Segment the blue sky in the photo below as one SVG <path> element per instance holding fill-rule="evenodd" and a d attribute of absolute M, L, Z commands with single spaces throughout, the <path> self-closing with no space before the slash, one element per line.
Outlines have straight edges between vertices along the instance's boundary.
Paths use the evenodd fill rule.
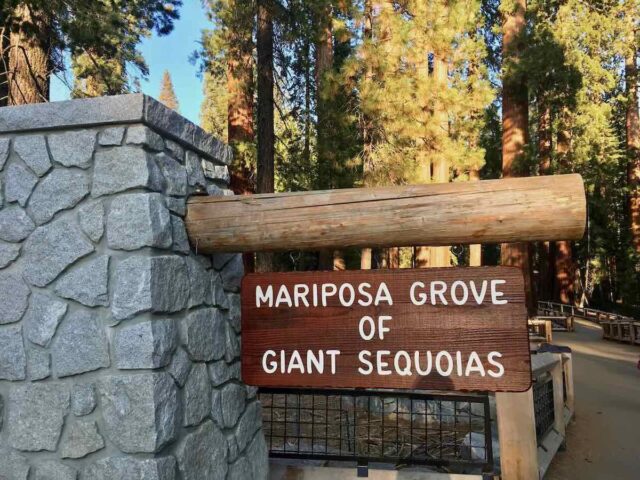
<path fill-rule="evenodd" d="M 149 67 L 150 71 L 148 79 L 141 82 L 142 91 L 151 96 L 157 98 L 159 93 L 161 77 L 165 69 L 169 70 L 180 105 L 180 110 L 183 115 L 195 123 L 199 123 L 199 109 L 203 97 L 201 80 L 197 77 L 198 67 L 189 63 L 189 58 L 193 51 L 198 49 L 202 28 L 210 28 L 211 24 L 207 19 L 200 0 L 185 0 L 180 10 L 180 19 L 175 23 L 175 27 L 171 34 L 163 37 L 153 36 L 143 41 L 140 48 Z M 69 88 L 61 81 L 53 76 L 51 95 L 52 101 L 69 99 Z"/>

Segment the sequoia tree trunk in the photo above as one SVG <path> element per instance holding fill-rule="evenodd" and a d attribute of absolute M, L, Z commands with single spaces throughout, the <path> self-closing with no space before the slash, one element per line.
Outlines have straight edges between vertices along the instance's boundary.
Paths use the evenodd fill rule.
<path fill-rule="evenodd" d="M 552 141 L 552 129 L 551 109 L 543 95 L 538 101 L 538 151 L 539 169 L 540 175 L 547 175 L 551 174 Z M 555 257 L 549 242 L 541 242 L 538 244 L 539 252 L 539 263 L 538 294 L 539 298 L 546 300 L 550 300 L 553 296 L 554 274 L 554 269 Z"/>
<path fill-rule="evenodd" d="M 556 242 L 555 253 L 555 297 L 559 302 L 568 304 L 573 302 L 574 280 L 574 268 L 572 256 L 572 242 L 568 241 L 560 241 Z M 563 173 L 568 173 L 570 169 L 568 154 L 571 148 L 571 133 L 566 124 L 567 116 L 566 111 L 563 116 L 561 125 L 558 131 L 557 146 L 557 152 L 559 159 L 561 169 Z"/>
<path fill-rule="evenodd" d="M 439 90 L 443 91 L 448 88 L 448 67 L 446 59 L 439 56 L 434 57 L 433 75 Z M 451 266 L 451 254 L 449 246 L 440 246 L 438 247 L 431 247 L 430 258 L 430 267 L 447 267 Z M 432 175 L 434 183 L 448 183 L 450 180 L 450 167 L 448 159 L 441 157 L 432 163 Z M 448 135 L 449 129 L 448 114 L 444 105 L 440 104 L 436 113 L 439 123 L 444 135 Z"/>
<path fill-rule="evenodd" d="M 253 68 L 254 64 L 252 35 L 253 29 L 253 8 L 246 6 L 242 0 L 231 0 L 230 7 L 234 14 L 234 28 L 230 28 L 229 50 L 227 56 L 228 126 L 228 141 L 236 152 L 239 145 L 253 142 L 255 134 L 254 127 L 254 91 Z M 237 194 L 248 194 L 255 193 L 255 174 L 245 160 L 239 157 L 237 152 L 231 174 L 231 189 Z"/>
<path fill-rule="evenodd" d="M 469 266 L 482 266 L 482 244 L 471 244 L 469 247 Z M 480 174 L 478 168 L 471 168 L 469 175 L 469 181 L 480 181 Z"/>
<path fill-rule="evenodd" d="M 51 46 L 51 37 L 50 20 L 41 12 L 36 11 L 25 5 L 19 5 L 15 11 L 15 23 L 19 27 L 10 33 L 10 45 L 8 55 L 9 62 L 8 81 L 8 105 L 18 105 L 49 102 L 50 76 L 52 69 L 50 52 Z M 22 27 L 27 24 L 31 26 L 29 33 Z"/>
<path fill-rule="evenodd" d="M 627 171 L 629 195 L 628 198 L 628 215 L 630 226 L 632 244 L 635 251 L 640 255 L 640 123 L 638 107 L 638 73 L 636 64 L 637 58 L 637 50 L 634 50 L 632 55 L 627 58 L 625 68 L 627 95 L 626 122 L 626 141 L 628 160 L 628 167 Z"/>
<path fill-rule="evenodd" d="M 526 174 L 522 164 L 526 146 L 528 142 L 528 93 L 526 81 L 520 66 L 520 60 L 525 47 L 524 38 L 526 23 L 525 16 L 527 5 L 526 0 L 514 0 L 513 5 L 513 11 L 506 15 L 503 21 L 503 40 L 502 51 L 504 64 L 502 110 L 502 171 L 503 177 L 521 176 Z M 531 269 L 528 245 L 524 243 L 502 244 L 501 251 L 501 264 L 520 267 L 523 271 L 525 282 L 527 306 L 530 315 L 535 314 L 536 308 L 533 287 L 531 279 Z"/>
<path fill-rule="evenodd" d="M 6 106 L 8 103 L 8 96 L 9 92 L 8 87 L 8 79 L 7 77 L 9 60 L 8 56 L 9 38 L 8 32 L 6 32 L 6 27 L 0 27 L 0 107 Z"/>
<path fill-rule="evenodd" d="M 257 65 L 258 77 L 257 81 L 258 93 L 258 124 L 257 193 L 274 193 L 274 152 L 275 144 L 274 121 L 274 94 L 273 49 L 273 23 L 271 7 L 268 0 L 258 0 L 257 29 Z M 272 271 L 274 267 L 273 254 L 264 252 L 256 254 L 256 271 L 261 272 Z"/>
<path fill-rule="evenodd" d="M 318 171 L 319 185 L 321 189 L 329 189 L 334 188 L 334 166 L 333 153 L 329 145 L 332 125 L 330 125 L 328 100 L 324 92 L 325 82 L 325 76 L 333 69 L 333 41 L 331 4 L 327 3 L 317 11 L 317 23 L 318 27 L 315 49 L 315 64 L 317 132 Z M 344 268 L 344 260 L 340 251 L 321 251 L 319 255 L 319 264 L 321 270 L 339 269 Z"/>

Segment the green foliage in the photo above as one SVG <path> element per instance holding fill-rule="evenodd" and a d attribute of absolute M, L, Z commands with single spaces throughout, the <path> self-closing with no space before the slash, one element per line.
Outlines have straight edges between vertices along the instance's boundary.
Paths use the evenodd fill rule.
<path fill-rule="evenodd" d="M 160 90 L 158 100 L 168 107 L 176 111 L 179 111 L 179 103 L 176 95 L 174 89 L 170 74 L 167 69 L 165 70 L 161 81 Z"/>
<path fill-rule="evenodd" d="M 624 12 L 637 8 L 637 1 L 603 2 L 537 0 L 529 3 L 528 49 L 521 67 L 528 80 L 532 105 L 531 122 L 534 140 L 530 146 L 531 171 L 536 172 L 537 117 L 545 106 L 551 109 L 553 120 L 551 132 L 553 139 L 566 138 L 566 151 L 559 147 L 560 140 L 554 142 L 551 167 L 553 173 L 580 173 L 585 181 L 589 212 L 589 225 L 584 239 L 576 244 L 575 259 L 580 269 L 582 292 L 588 298 L 594 297 L 596 301 L 611 303 L 624 297 L 631 302 L 638 302 L 637 282 L 629 276 L 634 257 L 629 250 L 628 228 L 625 210 L 626 192 L 625 121 L 624 87 L 622 83 L 625 56 L 635 38 L 629 31 Z"/>
<path fill-rule="evenodd" d="M 0 3 L 0 17 L 9 31 L 22 27 L 27 32 L 36 29 L 15 15 L 16 7 L 21 6 L 40 12 L 49 20 L 51 51 L 54 72 L 65 70 L 64 53 L 70 53 L 73 60 L 73 70 L 75 77 L 73 96 L 91 96 L 126 92 L 132 89 L 136 81 L 136 70 L 143 77 L 148 74 L 148 68 L 138 49 L 139 42 L 154 31 L 163 36 L 171 32 L 174 20 L 179 18 L 178 7 L 182 4 L 181 0 L 55 0 L 8 0 Z"/>
<path fill-rule="evenodd" d="M 427 182 L 431 180 L 430 165 L 440 160 L 446 160 L 453 169 L 463 175 L 471 168 L 478 169 L 483 165 L 484 152 L 479 143 L 480 130 L 483 124 L 484 109 L 491 101 L 493 93 L 487 78 L 487 70 L 483 62 L 486 55 L 486 49 L 479 34 L 482 23 L 478 2 L 472 1 L 412 1 L 384 2 L 373 10 L 370 31 L 340 72 L 339 83 L 349 84 L 357 94 L 357 107 L 370 147 L 363 152 L 366 184 L 373 185 Z M 435 60 L 444 62 L 447 73 L 444 82 L 433 73 Z M 361 17 L 360 23 L 368 19 Z"/>

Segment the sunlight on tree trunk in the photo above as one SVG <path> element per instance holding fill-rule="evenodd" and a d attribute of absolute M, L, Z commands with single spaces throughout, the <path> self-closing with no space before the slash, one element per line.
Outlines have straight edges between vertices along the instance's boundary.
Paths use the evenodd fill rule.
<path fill-rule="evenodd" d="M 513 11 L 507 13 L 503 21 L 503 43 L 502 48 L 504 63 L 503 67 L 502 136 L 502 171 L 503 177 L 509 177 L 518 176 L 524 173 L 522 163 L 528 138 L 528 100 L 526 80 L 519 70 L 521 57 L 524 49 L 523 40 L 525 29 L 526 0 L 514 0 L 513 5 Z M 519 266 L 523 271 L 527 300 L 527 305 L 530 315 L 535 313 L 535 302 L 531 279 L 531 267 L 527 243 L 513 243 L 501 245 L 501 265 Z"/>
<path fill-rule="evenodd" d="M 569 303 L 573 302 L 574 269 L 572 254 L 572 242 L 568 241 L 556 241 L 555 254 L 555 295 L 558 301 L 565 303 Z M 560 164 L 560 168 L 563 173 L 570 171 L 569 159 L 568 156 L 571 151 L 571 132 L 566 124 L 566 120 L 568 113 L 565 111 L 562 116 L 558 131 L 557 146 L 557 152 Z"/>
<path fill-rule="evenodd" d="M 49 21 L 43 13 L 35 11 L 25 5 L 16 6 L 16 17 L 19 22 L 31 24 L 35 34 L 29 34 L 21 27 L 10 34 L 10 49 L 8 54 L 9 62 L 8 87 L 8 105 L 17 105 L 47 102 L 49 97 L 51 66 L 51 33 Z"/>
<path fill-rule="evenodd" d="M 258 0 L 257 48 L 258 90 L 258 148 L 257 171 L 257 193 L 274 193 L 274 146 L 275 142 L 274 129 L 274 101 L 273 50 L 273 24 L 271 6 L 267 0 Z M 273 271 L 274 266 L 274 258 L 272 253 L 266 252 L 256 254 L 256 271 L 261 272 Z"/>
<path fill-rule="evenodd" d="M 630 224 L 632 244 L 635 251 L 640 255 L 640 122 L 638 108 L 638 88 L 637 51 L 635 48 L 632 53 L 627 57 L 625 69 L 627 92 L 626 121 L 626 141 L 628 160 L 628 167 L 627 171 L 629 192 L 628 203 L 628 215 Z"/>

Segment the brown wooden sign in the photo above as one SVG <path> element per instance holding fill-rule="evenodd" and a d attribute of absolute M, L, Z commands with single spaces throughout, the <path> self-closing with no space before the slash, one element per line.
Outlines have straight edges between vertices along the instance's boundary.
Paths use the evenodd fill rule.
<path fill-rule="evenodd" d="M 279 387 L 388 388 L 448 390 L 459 391 L 526 391 L 532 383 L 523 278 L 520 269 L 509 267 L 478 267 L 407 270 L 368 270 L 360 271 L 271 273 L 246 275 L 242 285 L 242 378 L 249 385 Z"/>

